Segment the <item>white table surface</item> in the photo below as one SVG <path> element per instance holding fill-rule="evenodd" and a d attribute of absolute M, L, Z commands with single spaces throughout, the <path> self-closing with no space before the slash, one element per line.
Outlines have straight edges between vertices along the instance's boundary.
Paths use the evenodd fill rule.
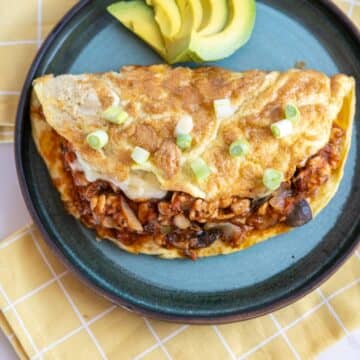
<path fill-rule="evenodd" d="M 0 175 L 0 240 L 25 225 L 30 223 L 31 220 L 23 200 L 18 184 L 16 174 L 13 150 L 13 146 L 6 144 L 0 144 L 0 162 L 1 166 Z M 336 344 L 332 347 L 328 349 L 317 358 L 320 360 L 336 360 L 340 359 L 349 360 L 360 360 L 360 329 L 352 334 L 350 338 L 346 338 Z M 18 360 L 16 355 L 5 336 L 0 332 L 0 360 Z M 72 360 L 70 359 L 61 359 L 64 360 Z"/>

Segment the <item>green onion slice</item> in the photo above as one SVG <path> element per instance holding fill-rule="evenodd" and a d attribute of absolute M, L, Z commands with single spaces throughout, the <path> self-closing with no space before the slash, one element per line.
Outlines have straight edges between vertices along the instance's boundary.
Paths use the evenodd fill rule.
<path fill-rule="evenodd" d="M 231 117 L 235 113 L 236 109 L 233 107 L 229 98 L 226 98 L 222 99 L 214 100 L 213 105 L 214 103 L 214 107 L 215 113 L 217 118 L 220 119 Z"/>
<path fill-rule="evenodd" d="M 292 121 L 288 120 L 289 119 L 285 119 L 274 123 L 271 125 L 271 129 L 273 136 L 277 138 L 282 138 L 291 135 L 293 132 L 293 125 Z"/>
<path fill-rule="evenodd" d="M 178 147 L 184 150 L 190 148 L 192 143 L 192 136 L 188 134 L 178 134 L 176 138 L 176 143 Z"/>
<path fill-rule="evenodd" d="M 287 104 L 285 107 L 285 118 L 295 123 L 300 119 L 300 112 L 297 106 L 293 104 Z"/>
<path fill-rule="evenodd" d="M 143 164 L 146 163 L 149 158 L 150 154 L 148 151 L 141 147 L 136 146 L 133 151 L 131 155 L 131 157 L 135 162 L 139 164 Z"/>
<path fill-rule="evenodd" d="M 89 146 L 94 149 L 96 150 L 100 150 L 102 148 L 107 144 L 109 140 L 109 136 L 108 135 L 105 131 L 101 130 L 98 130 L 88 134 L 86 139 Z"/>
<path fill-rule="evenodd" d="M 190 165 L 192 170 L 194 174 L 197 179 L 198 180 L 203 181 L 201 180 L 206 180 L 211 173 L 211 170 L 204 160 L 200 158 L 199 158 L 192 160 Z"/>
<path fill-rule="evenodd" d="M 247 155 L 249 153 L 250 147 L 249 143 L 245 140 L 243 139 L 239 139 L 231 144 L 229 148 L 229 152 L 232 157 L 238 157 Z"/>
<path fill-rule="evenodd" d="M 102 117 L 108 121 L 119 125 L 124 123 L 127 119 L 129 114 L 125 111 L 124 111 L 122 107 L 114 106 L 107 108 L 102 114 Z"/>
<path fill-rule="evenodd" d="M 279 188 L 280 185 L 283 180 L 283 173 L 275 169 L 273 169 L 269 168 L 264 171 L 263 179 L 263 183 L 269 190 L 273 191 Z"/>
<path fill-rule="evenodd" d="M 178 122 L 175 129 L 175 136 L 182 134 L 190 134 L 193 129 L 194 126 L 192 117 L 188 115 L 185 115 L 181 117 L 181 118 Z"/>

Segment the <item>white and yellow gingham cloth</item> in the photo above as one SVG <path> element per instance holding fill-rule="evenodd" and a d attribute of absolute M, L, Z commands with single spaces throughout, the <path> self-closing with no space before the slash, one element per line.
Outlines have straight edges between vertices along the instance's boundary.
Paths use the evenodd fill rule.
<path fill-rule="evenodd" d="M 321 351 L 360 326 L 360 253 L 356 254 L 328 281 L 317 290 L 296 303 L 270 315 L 234 324 L 214 326 L 191 326 L 167 323 L 144 318 L 117 307 L 91 291 L 76 278 L 50 251 L 35 227 L 29 226 L 12 235 L 0 243 L 0 324 L 21 358 L 72 360 L 112 359 L 116 360 L 133 359 L 159 360 L 164 359 L 184 360 L 193 359 L 215 360 L 220 359 L 274 359 L 278 360 L 301 359 L 312 359 Z"/>
<path fill-rule="evenodd" d="M 234 324 L 214 326 L 192 326 L 166 323 L 144 318 L 117 307 L 91 291 L 60 263 L 50 251 L 35 227 L 30 225 L 0 242 L 0 326 L 5 332 L 21 359 L 79 360 L 108 359 L 120 360 L 133 358 L 150 360 L 227 359 L 285 359 L 312 359 L 320 352 L 340 339 L 360 327 L 360 252 L 356 252 L 334 276 L 318 289 L 293 305 L 267 316 Z M 74 4 L 76 0 L 0 0 L 0 142 L 13 142 L 15 113 L 23 81 L 31 61 L 43 39 L 61 16 Z M 338 5 L 360 25 L 360 1 L 337 0 Z"/>

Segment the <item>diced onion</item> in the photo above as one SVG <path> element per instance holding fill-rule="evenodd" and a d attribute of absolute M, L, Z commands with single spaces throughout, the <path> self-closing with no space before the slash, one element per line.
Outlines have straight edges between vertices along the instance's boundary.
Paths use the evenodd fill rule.
<path fill-rule="evenodd" d="M 190 148 L 192 143 L 192 139 L 191 135 L 187 134 L 179 134 L 176 139 L 176 143 L 178 147 L 184 150 Z"/>
<path fill-rule="evenodd" d="M 291 122 L 296 123 L 300 118 L 300 112 L 297 106 L 293 104 L 287 104 L 285 107 L 285 115 L 286 119 L 290 120 Z"/>
<path fill-rule="evenodd" d="M 182 214 L 177 214 L 173 219 L 174 225 L 179 228 L 183 230 L 188 228 L 191 226 L 191 222 Z"/>
<path fill-rule="evenodd" d="M 242 139 L 239 139 L 231 144 L 229 148 L 229 152 L 232 157 L 238 157 L 247 155 L 250 149 L 250 145 L 249 144 L 246 140 Z"/>
<path fill-rule="evenodd" d="M 211 170 L 204 160 L 200 158 L 199 158 L 192 160 L 190 165 L 193 172 L 197 180 L 206 180 L 211 173 Z"/>
<path fill-rule="evenodd" d="M 214 101 L 214 107 L 215 113 L 217 118 L 220 119 L 226 118 L 231 116 L 235 113 L 235 109 L 232 105 L 230 101 L 230 99 L 226 98 L 224 99 L 219 99 Z"/>
<path fill-rule="evenodd" d="M 203 226 L 205 230 L 218 229 L 221 231 L 225 239 L 229 239 L 230 240 L 237 237 L 241 235 L 241 229 L 240 227 L 228 222 L 223 222 L 225 223 L 207 223 Z"/>
<path fill-rule="evenodd" d="M 108 135 L 105 131 L 101 130 L 98 130 L 88 134 L 86 139 L 89 146 L 94 149 L 96 150 L 100 150 L 102 148 L 108 143 L 109 139 Z"/>
<path fill-rule="evenodd" d="M 293 132 L 293 124 L 290 120 L 286 119 L 282 120 L 281 120 L 272 124 L 271 127 L 272 134 L 277 138 L 282 138 L 291 135 Z"/>
<path fill-rule="evenodd" d="M 127 119 L 129 114 L 125 111 L 124 111 L 122 107 L 111 106 L 102 113 L 102 117 L 108 121 L 119 125 L 124 123 Z"/>
<path fill-rule="evenodd" d="M 122 211 L 127 221 L 130 228 L 131 229 L 139 232 L 143 232 L 143 227 L 142 225 L 136 216 L 134 212 L 130 207 L 123 197 L 121 197 L 121 203 Z"/>
<path fill-rule="evenodd" d="M 275 169 L 273 169 L 269 168 L 264 171 L 263 178 L 263 183 L 269 190 L 273 191 L 279 188 L 281 183 L 283 180 L 283 173 Z"/>
<path fill-rule="evenodd" d="M 131 155 L 131 157 L 136 163 L 140 164 L 144 164 L 149 158 L 150 154 L 148 151 L 141 147 L 136 146 L 133 151 Z"/>
<path fill-rule="evenodd" d="M 183 116 L 182 116 L 180 120 L 179 120 L 175 129 L 175 136 L 177 136 L 181 134 L 190 134 L 193 129 L 193 120 L 191 116 L 187 115 Z"/>

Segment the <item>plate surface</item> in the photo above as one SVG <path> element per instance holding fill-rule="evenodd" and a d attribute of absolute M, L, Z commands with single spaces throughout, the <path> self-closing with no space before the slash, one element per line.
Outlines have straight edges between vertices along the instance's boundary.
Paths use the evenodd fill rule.
<path fill-rule="evenodd" d="M 48 38 L 33 65 L 25 84 L 18 112 L 16 138 L 16 153 L 19 179 L 25 199 L 35 221 L 51 246 L 99 292 L 117 302 L 139 312 L 175 321 L 209 323 L 233 321 L 260 315 L 285 305 L 310 291 L 334 271 L 352 251 L 358 241 L 360 209 L 359 181 L 353 175 L 360 174 L 359 147 L 359 121 L 355 122 L 353 141 L 343 181 L 337 194 L 326 209 L 313 221 L 303 227 L 232 255 L 202 259 L 195 262 L 187 260 L 164 260 L 153 257 L 127 254 L 106 241 L 96 242 L 94 234 L 66 213 L 56 191 L 51 184 L 48 173 L 34 146 L 29 121 L 29 97 L 32 79 L 46 73 L 76 73 L 116 70 L 126 64 L 151 64 L 163 62 L 154 52 L 106 13 L 105 8 L 112 1 L 83 1 L 67 15 Z M 296 61 L 305 61 L 308 67 L 323 71 L 329 75 L 340 72 L 351 74 L 360 80 L 360 64 L 358 56 L 360 49 L 359 35 L 349 22 L 326 1 L 299 0 L 295 2 L 286 0 L 258 0 L 258 15 L 254 34 L 249 43 L 234 55 L 215 64 L 233 70 L 243 70 L 256 68 L 267 70 L 285 70 L 294 66 Z"/>

